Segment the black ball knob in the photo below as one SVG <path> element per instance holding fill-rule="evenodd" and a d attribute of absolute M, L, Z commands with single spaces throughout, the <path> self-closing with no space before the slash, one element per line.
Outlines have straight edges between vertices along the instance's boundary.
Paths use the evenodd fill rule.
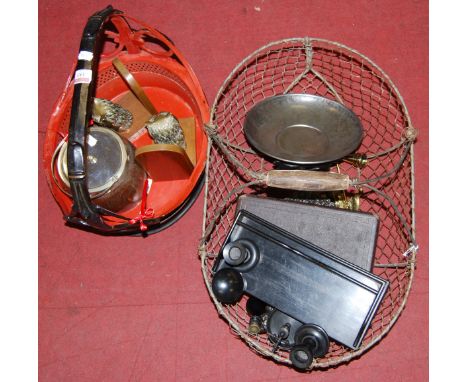
<path fill-rule="evenodd" d="M 266 303 L 252 296 L 247 300 L 246 307 L 247 313 L 251 316 L 259 316 L 265 313 L 266 311 Z"/>
<path fill-rule="evenodd" d="M 244 290 L 244 281 L 242 276 L 239 271 L 229 268 L 224 268 L 215 273 L 212 282 L 212 289 L 214 294 L 216 298 L 219 302 L 228 304 L 232 304 L 240 300 L 243 294 Z"/>

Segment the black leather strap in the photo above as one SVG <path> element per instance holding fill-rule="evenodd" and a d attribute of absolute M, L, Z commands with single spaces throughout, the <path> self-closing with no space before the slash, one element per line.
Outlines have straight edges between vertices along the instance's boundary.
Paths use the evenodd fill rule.
<path fill-rule="evenodd" d="M 69 215 L 65 216 L 65 220 L 70 224 L 91 232 L 114 235 L 142 234 L 137 225 L 126 222 L 112 227 L 103 221 L 102 216 L 112 216 L 125 220 L 125 218 L 93 204 L 90 197 L 86 181 L 86 134 L 92 111 L 92 103 L 97 73 L 98 60 L 103 44 L 103 26 L 110 16 L 123 13 L 110 6 L 96 13 L 89 18 L 83 32 L 75 74 L 75 80 L 69 129 L 67 154 L 68 168 L 68 173 L 73 203 L 72 209 Z M 194 189 L 182 204 L 168 215 L 161 218 L 154 218 L 147 221 L 149 229 L 143 234 L 146 235 L 162 231 L 178 221 L 193 204 L 201 192 L 204 182 L 203 173 L 198 180 Z"/>
<path fill-rule="evenodd" d="M 103 44 L 103 25 L 111 15 L 123 13 L 110 6 L 92 15 L 89 19 L 84 29 L 80 45 L 78 60 L 75 72 L 75 80 L 69 129 L 67 156 L 68 174 L 73 202 L 71 213 L 65 218 L 68 222 L 88 227 L 90 226 L 106 230 L 112 229 L 104 223 L 96 207 L 92 204 L 86 182 L 86 133 L 92 110 L 92 97 L 96 81 L 98 60 Z"/>

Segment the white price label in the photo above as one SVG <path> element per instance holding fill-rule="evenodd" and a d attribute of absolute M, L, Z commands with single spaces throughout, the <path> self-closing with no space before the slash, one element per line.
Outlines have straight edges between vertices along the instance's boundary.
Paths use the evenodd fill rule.
<path fill-rule="evenodd" d="M 88 51 L 80 51 L 78 56 L 78 60 L 92 61 L 91 60 L 93 59 L 93 53 Z"/>
<path fill-rule="evenodd" d="M 92 70 L 88 69 L 80 69 L 75 72 L 75 76 L 74 80 L 75 84 L 84 84 L 82 83 L 88 84 L 91 82 L 92 78 Z"/>

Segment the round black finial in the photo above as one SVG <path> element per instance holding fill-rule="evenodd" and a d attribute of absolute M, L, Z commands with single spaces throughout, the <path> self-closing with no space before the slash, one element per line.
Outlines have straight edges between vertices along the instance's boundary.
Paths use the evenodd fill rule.
<path fill-rule="evenodd" d="M 301 370 L 305 370 L 310 367 L 312 363 L 314 355 L 311 350 L 307 345 L 294 345 L 290 352 L 290 359 L 294 367 Z"/>
<path fill-rule="evenodd" d="M 226 262 L 227 263 L 232 266 L 236 266 L 240 265 L 249 258 L 249 252 L 245 245 L 240 241 L 234 241 L 227 244 L 223 250 L 223 257 Z"/>
<path fill-rule="evenodd" d="M 324 329 L 317 325 L 309 324 L 305 324 L 298 328 L 295 334 L 295 343 L 290 352 L 290 359 L 294 367 L 301 370 L 305 370 L 310 367 L 314 358 L 323 357 L 328 352 L 329 346 L 329 339 L 327 334 Z"/>
<path fill-rule="evenodd" d="M 218 271 L 214 276 L 212 282 L 212 289 L 215 296 L 219 302 L 228 304 L 232 304 L 240 300 L 244 290 L 244 281 L 242 276 L 239 271 L 229 268 L 225 268 Z"/>
<path fill-rule="evenodd" d="M 329 346 L 329 338 L 327 334 L 324 329 L 317 325 L 311 324 L 305 324 L 300 327 L 296 332 L 295 337 L 295 343 L 307 345 L 313 354 L 314 358 L 322 357 L 328 352 Z"/>

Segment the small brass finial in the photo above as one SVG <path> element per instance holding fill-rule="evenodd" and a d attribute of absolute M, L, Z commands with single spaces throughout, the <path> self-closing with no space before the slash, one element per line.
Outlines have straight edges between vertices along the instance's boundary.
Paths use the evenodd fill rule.
<path fill-rule="evenodd" d="M 368 161 L 367 155 L 363 153 L 355 153 L 345 158 L 344 161 L 358 168 L 363 168 L 367 165 Z"/>

